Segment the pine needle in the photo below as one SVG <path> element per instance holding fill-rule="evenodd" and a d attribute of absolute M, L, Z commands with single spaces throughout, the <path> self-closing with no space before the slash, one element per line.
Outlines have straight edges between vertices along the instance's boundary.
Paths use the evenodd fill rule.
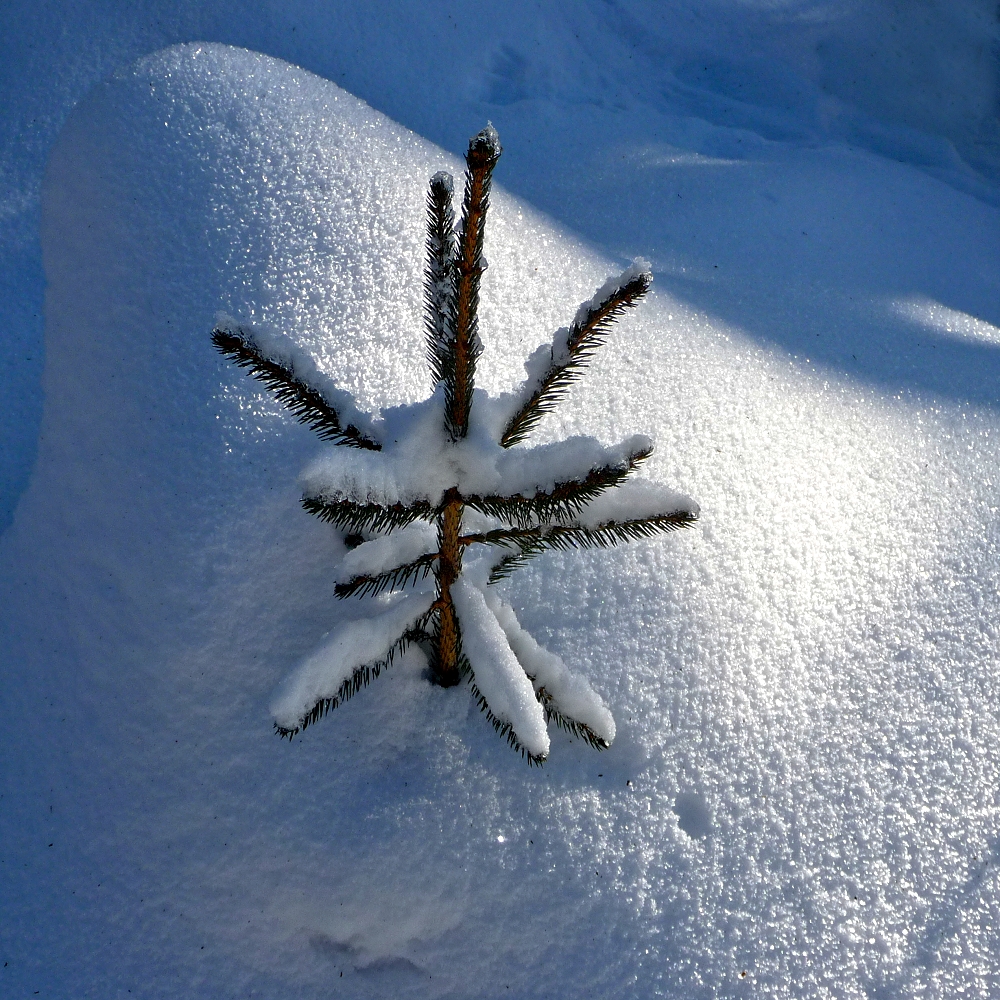
<path fill-rule="evenodd" d="M 565 714 L 555 707 L 551 696 L 543 686 L 536 690 L 536 695 L 544 710 L 547 722 L 554 722 L 556 726 L 585 742 L 593 748 L 600 751 L 610 748 L 610 744 L 585 723 L 576 720 Z"/>
<path fill-rule="evenodd" d="M 335 586 L 335 593 L 338 598 L 376 596 L 384 592 L 398 590 L 421 581 L 431 574 L 439 557 L 438 552 L 425 555 L 414 561 L 376 575 L 359 575 Z"/>
<path fill-rule="evenodd" d="M 571 384 L 581 377 L 582 372 L 598 348 L 603 345 L 612 325 L 628 308 L 632 308 L 649 290 L 652 280 L 651 273 L 643 272 L 616 288 L 599 303 L 581 311 L 568 333 L 565 348 L 565 355 L 558 359 L 554 357 L 550 366 L 540 379 L 526 402 L 508 421 L 500 440 L 501 445 L 506 448 L 525 440 L 545 413 L 552 411 L 565 395 Z"/>
<path fill-rule="evenodd" d="M 693 526 L 698 520 L 698 515 L 685 509 L 646 517 L 619 521 L 610 520 L 593 525 L 569 524 L 551 524 L 519 529 L 496 529 L 482 534 L 465 536 L 460 540 L 465 544 L 484 544 L 515 549 L 492 566 L 488 583 L 494 584 L 526 565 L 535 556 L 549 550 L 563 551 L 600 547 L 604 548 L 653 537 L 658 534 Z"/>
<path fill-rule="evenodd" d="M 341 445 L 375 451 L 381 450 L 381 444 L 367 437 L 354 425 L 344 427 L 336 410 L 317 389 L 300 380 L 293 372 L 278 362 L 265 356 L 258 346 L 250 339 L 228 329 L 216 328 L 212 334 L 213 343 L 220 352 L 239 367 L 247 368 L 250 375 L 262 382 L 275 398 L 292 412 L 298 420 L 313 429 L 320 438 Z"/>

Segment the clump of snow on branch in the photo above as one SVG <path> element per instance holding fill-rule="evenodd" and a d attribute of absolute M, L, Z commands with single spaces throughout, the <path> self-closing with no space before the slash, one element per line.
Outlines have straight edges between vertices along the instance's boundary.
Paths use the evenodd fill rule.
<path fill-rule="evenodd" d="M 347 553 L 337 570 L 337 582 L 346 582 L 357 576 L 382 574 L 396 566 L 411 562 L 426 554 L 434 553 L 437 548 L 437 532 L 433 526 L 425 522 L 417 522 L 386 536 L 377 537 L 363 543 Z"/>
<path fill-rule="evenodd" d="M 519 623 L 512 607 L 501 599 L 494 590 L 483 588 L 486 605 L 498 622 L 514 655 L 531 681 L 540 700 L 547 711 L 558 719 L 562 717 L 576 720 L 585 725 L 606 745 L 610 745 L 616 736 L 616 726 L 610 710 L 584 677 L 572 673 L 560 657 L 541 646 Z"/>
<path fill-rule="evenodd" d="M 503 731 L 509 728 L 529 755 L 539 759 L 547 757 L 550 744 L 544 712 L 532 684 L 498 620 L 487 604 L 485 594 L 485 579 L 474 580 L 474 573 L 466 572 L 453 587 L 454 599 L 462 631 L 463 648 L 472 667 L 475 685 L 484 707 L 489 709 Z"/>
<path fill-rule="evenodd" d="M 604 446 L 593 437 L 579 436 L 555 443 L 508 451 L 486 435 L 473 419 L 469 436 L 454 444 L 440 433 L 440 408 L 433 397 L 427 404 L 412 407 L 410 427 L 400 430 L 398 439 L 378 452 L 329 448 L 304 471 L 301 482 L 306 495 L 325 498 L 342 497 L 353 501 L 384 504 L 409 503 L 423 499 L 436 506 L 449 488 L 456 487 L 464 495 L 526 496 L 553 489 L 557 483 L 575 480 L 597 467 L 627 468 L 631 457 L 649 452 L 653 444 L 648 437 L 638 434 L 614 446 Z M 487 403 L 486 395 L 478 391 L 474 402 Z"/>
<path fill-rule="evenodd" d="M 349 622 L 329 633 L 314 652 L 305 658 L 279 689 L 271 705 L 271 711 L 277 725 L 290 729 L 299 727 L 316 706 L 338 697 L 357 671 L 386 660 L 403 635 L 426 615 L 434 598 L 433 593 L 399 595 L 388 608 L 368 618 Z"/>

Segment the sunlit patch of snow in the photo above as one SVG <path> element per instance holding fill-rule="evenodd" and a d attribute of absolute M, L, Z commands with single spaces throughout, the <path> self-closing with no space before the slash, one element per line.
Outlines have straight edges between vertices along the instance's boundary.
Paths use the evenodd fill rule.
<path fill-rule="evenodd" d="M 735 166 L 741 164 L 739 160 L 707 155 L 667 144 L 659 143 L 641 147 L 630 151 L 624 155 L 646 168 L 661 167 L 683 167 L 698 166 L 702 167 L 723 166 Z"/>
<path fill-rule="evenodd" d="M 951 308 L 924 296 L 911 296 L 888 301 L 888 310 L 893 315 L 912 322 L 942 336 L 957 340 L 1000 345 L 1000 327 L 967 313 Z"/>

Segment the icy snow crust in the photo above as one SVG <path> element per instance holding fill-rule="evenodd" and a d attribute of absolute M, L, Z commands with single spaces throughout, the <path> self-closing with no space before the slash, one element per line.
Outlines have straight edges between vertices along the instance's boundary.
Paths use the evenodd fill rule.
<path fill-rule="evenodd" d="M 332 594 L 343 545 L 299 506 L 298 472 L 317 454 L 315 440 L 213 352 L 208 336 L 216 309 L 286 333 L 367 411 L 427 397 L 420 314 L 423 205 L 428 177 L 461 165 L 324 80 L 246 51 L 195 45 L 160 52 L 101 87 L 71 116 L 50 162 L 45 191 L 46 407 L 37 471 L 0 550 L 5 708 L 1 813 L 4 991 L 74 996 L 523 997 L 990 997 L 999 994 L 997 469 L 1000 416 L 945 363 L 921 393 L 893 396 L 847 373 L 852 351 L 861 370 L 885 371 L 854 322 L 879 312 L 904 352 L 946 314 L 925 309 L 927 325 L 902 326 L 892 304 L 932 301 L 965 317 L 976 276 L 997 274 L 996 212 L 909 168 L 820 148 L 779 163 L 690 165 L 676 214 L 636 223 L 635 234 L 683 225 L 686 196 L 722 173 L 738 194 L 705 219 L 711 251 L 654 259 L 659 292 L 620 322 L 585 383 L 538 429 L 533 445 L 579 435 L 610 443 L 641 432 L 657 442 L 647 472 L 702 502 L 699 529 L 607 552 L 557 553 L 541 558 L 498 594 L 521 625 L 601 695 L 620 723 L 613 747 L 600 755 L 553 728 L 551 761 L 530 771 L 491 731 L 465 691 L 431 688 L 418 649 L 289 747 L 270 733 L 270 694 L 294 664 L 361 613 Z M 483 285 L 481 386 L 496 397 L 520 383 L 523 362 L 620 263 L 603 258 L 497 187 Z M 715 280 L 709 255 L 748 276 L 745 293 L 763 318 L 818 297 L 826 306 L 816 343 L 842 367 L 757 348 L 736 324 L 690 304 Z M 765 258 L 728 258 L 724 229 L 778 184 L 780 219 L 836 198 L 844 219 L 795 243 L 802 269 L 755 290 Z M 927 232 L 937 249 L 974 248 L 968 266 L 943 271 L 909 237 Z M 892 203 L 894 242 L 879 243 L 870 207 Z M 836 265 L 837 288 L 809 283 L 816 260 Z M 650 185 L 677 176 L 650 160 Z"/>

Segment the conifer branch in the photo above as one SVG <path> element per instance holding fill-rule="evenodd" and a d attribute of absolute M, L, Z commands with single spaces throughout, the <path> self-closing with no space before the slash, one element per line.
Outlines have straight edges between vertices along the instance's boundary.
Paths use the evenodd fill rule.
<path fill-rule="evenodd" d="M 453 364 L 454 360 L 454 291 L 453 274 L 455 251 L 454 213 L 452 206 L 453 180 L 450 174 L 440 171 L 431 178 L 427 202 L 427 263 L 425 269 L 425 322 L 427 353 L 433 384 L 454 382 Z"/>
<path fill-rule="evenodd" d="M 608 547 L 649 538 L 662 533 L 693 525 L 698 519 L 697 515 L 687 510 L 677 511 L 621 521 L 609 520 L 592 525 L 576 524 L 550 524 L 520 529 L 494 529 L 488 532 L 463 536 L 459 541 L 464 545 L 479 543 L 528 551 L 547 549 L 563 550 Z"/>
<path fill-rule="evenodd" d="M 594 468 L 582 479 L 559 482 L 549 491 L 538 490 L 533 496 L 528 497 L 518 494 L 511 496 L 490 495 L 484 496 L 463 496 L 463 502 L 468 506 L 486 515 L 523 527 L 558 518 L 567 519 L 574 517 L 584 506 L 609 488 L 618 486 L 652 454 L 652 447 L 640 449 L 629 454 L 625 461 Z"/>
<path fill-rule="evenodd" d="M 424 629 L 430 616 L 430 612 L 424 615 L 395 642 L 384 657 L 371 663 L 360 666 L 341 685 L 333 697 L 321 698 L 303 718 L 299 725 L 289 728 L 274 723 L 275 732 L 282 738 L 291 738 L 347 701 L 379 676 L 382 671 L 392 666 L 395 658 L 403 653 L 413 643 L 423 640 L 426 636 Z"/>
<path fill-rule="evenodd" d="M 508 577 L 515 571 L 525 565 L 532 558 L 546 549 L 544 537 L 545 525 L 526 528 L 505 528 L 464 536 L 460 540 L 461 545 L 480 544 L 515 549 L 492 566 L 488 580 L 488 585 L 493 585 Z"/>
<path fill-rule="evenodd" d="M 335 586 L 335 593 L 338 598 L 375 596 L 386 591 L 398 590 L 421 581 L 431 574 L 439 557 L 437 553 L 430 553 L 410 562 L 379 574 L 369 575 L 359 575 Z"/>
<path fill-rule="evenodd" d="M 560 550 L 613 547 L 620 544 L 651 538 L 659 534 L 692 526 L 697 522 L 698 516 L 691 511 L 682 510 L 648 517 L 619 521 L 610 520 L 592 526 L 575 524 L 551 526 L 547 529 L 544 540 L 546 548 Z"/>
<path fill-rule="evenodd" d="M 650 538 L 657 534 L 693 525 L 698 519 L 696 514 L 685 510 L 679 511 L 620 521 L 610 520 L 591 525 L 573 524 L 551 524 L 525 528 L 503 528 L 462 536 L 459 540 L 461 545 L 480 544 L 529 550 L 538 546 L 562 550 L 581 548 L 612 547 L 619 544 Z"/>
<path fill-rule="evenodd" d="M 540 538 L 545 526 L 536 526 L 527 528 L 498 528 L 485 532 L 481 532 L 464 535 L 459 538 L 459 544 L 464 547 L 474 544 L 519 548 L 523 545 L 530 544 L 532 540 Z"/>
<path fill-rule="evenodd" d="M 582 307 L 567 334 L 565 344 L 553 344 L 551 363 L 524 404 L 508 421 L 500 440 L 501 445 L 506 448 L 525 440 L 545 413 L 552 411 L 565 395 L 570 385 L 578 379 L 598 348 L 603 345 L 614 322 L 629 308 L 634 307 L 650 288 L 653 276 L 647 271 L 642 271 L 614 288 L 599 302 L 586 304 Z"/>
<path fill-rule="evenodd" d="M 491 566 L 490 573 L 487 581 L 488 585 L 494 585 L 510 577 L 513 573 L 527 565 L 530 560 L 545 549 L 524 548 L 505 556 Z"/>
<path fill-rule="evenodd" d="M 496 732 L 500 734 L 516 752 L 520 753 L 530 766 L 541 766 L 547 760 L 546 756 L 533 754 L 524 747 L 521 743 L 511 723 L 499 719 L 491 710 L 485 698 L 480 691 L 475 681 L 474 672 L 467 658 L 463 654 L 458 663 L 459 671 L 469 685 L 472 695 L 480 710 L 485 716 Z"/>
<path fill-rule="evenodd" d="M 466 157 L 467 169 L 458 251 L 454 268 L 454 325 L 451 357 L 448 362 L 445 426 L 452 439 L 456 441 L 467 435 L 474 385 L 476 364 L 483 349 L 478 332 L 478 308 L 481 275 L 486 266 L 482 253 L 491 184 L 492 172 L 502 152 L 498 136 L 491 124 L 471 139 Z"/>
<path fill-rule="evenodd" d="M 327 499 L 315 496 L 304 496 L 301 501 L 302 506 L 310 513 L 346 532 L 358 532 L 369 531 L 380 535 L 405 526 L 417 520 L 432 520 L 436 509 L 427 501 L 420 501 L 408 506 L 398 503 L 389 506 L 371 503 L 359 503 L 345 499 Z"/>
<path fill-rule="evenodd" d="M 547 550 L 565 551 L 574 549 L 605 548 L 652 537 L 659 534 L 694 525 L 698 519 L 698 515 L 685 509 L 646 517 L 620 521 L 610 520 L 592 525 L 572 524 L 551 524 L 519 529 L 497 529 L 476 535 L 464 536 L 461 541 L 466 545 L 477 543 L 514 549 L 491 567 L 489 583 L 494 584 L 521 568 L 535 556 Z"/>
<path fill-rule="evenodd" d="M 545 713 L 547 722 L 554 722 L 556 726 L 587 743 L 591 747 L 598 750 L 604 750 L 609 748 L 610 744 L 586 724 L 566 715 L 556 707 L 552 698 L 548 691 L 543 686 L 536 689 L 536 695 Z"/>
<path fill-rule="evenodd" d="M 301 380 L 289 368 L 266 356 L 251 338 L 233 330 L 217 327 L 212 334 L 212 340 L 219 352 L 240 367 L 249 369 L 248 374 L 262 382 L 275 398 L 292 412 L 298 420 L 313 429 L 320 438 L 341 445 L 375 451 L 381 450 L 381 443 L 365 436 L 355 425 L 343 426 L 338 414 L 319 390 Z"/>

